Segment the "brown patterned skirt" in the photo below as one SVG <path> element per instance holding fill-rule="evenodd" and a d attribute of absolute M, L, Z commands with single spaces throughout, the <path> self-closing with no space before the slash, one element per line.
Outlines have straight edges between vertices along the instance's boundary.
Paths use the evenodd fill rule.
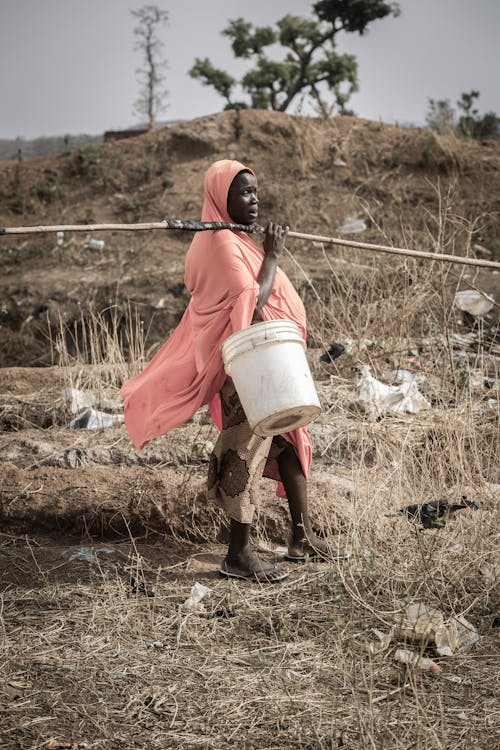
<path fill-rule="evenodd" d="M 263 474 L 267 461 L 277 457 L 288 445 L 287 441 L 280 436 L 274 437 L 261 437 L 254 434 L 249 425 L 232 379 L 228 377 L 220 393 L 222 412 L 222 430 L 211 454 L 208 477 L 208 498 L 224 508 L 229 518 L 247 524 L 252 522 L 259 495 L 259 482 Z"/>

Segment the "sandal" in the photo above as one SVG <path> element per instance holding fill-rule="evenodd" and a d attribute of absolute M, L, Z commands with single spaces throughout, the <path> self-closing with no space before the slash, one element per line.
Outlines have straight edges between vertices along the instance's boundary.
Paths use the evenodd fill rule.
<path fill-rule="evenodd" d="M 288 577 L 288 573 L 275 565 L 267 570 L 263 569 L 261 570 L 247 571 L 235 568 L 230 569 L 228 569 L 224 562 L 219 571 L 219 575 L 224 578 L 233 579 L 245 580 L 257 583 L 276 583 L 283 580 Z"/>
<path fill-rule="evenodd" d="M 344 548 L 328 543 L 326 550 L 319 550 L 308 544 L 303 545 L 299 548 L 290 545 L 287 552 L 284 556 L 284 560 L 297 563 L 312 562 L 327 562 L 338 561 L 343 559 L 347 559 L 352 555 L 348 547 Z"/>

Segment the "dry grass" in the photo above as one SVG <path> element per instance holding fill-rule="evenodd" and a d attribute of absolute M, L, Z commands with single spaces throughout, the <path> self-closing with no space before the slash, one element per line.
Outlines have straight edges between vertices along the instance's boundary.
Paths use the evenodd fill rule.
<path fill-rule="evenodd" d="M 312 344 L 325 348 L 334 340 L 353 339 L 353 350 L 333 365 L 314 365 L 325 410 L 315 429 L 317 459 L 309 488 L 315 521 L 324 535 L 347 537 L 353 546 L 353 557 L 344 563 L 295 566 L 285 584 L 274 587 L 228 584 L 212 574 L 224 548 L 212 544 L 221 519 L 214 517 L 212 542 L 206 526 L 196 524 L 203 497 L 196 498 L 196 514 L 186 514 L 185 534 L 175 532 L 184 552 L 170 563 L 173 537 L 111 542 L 128 550 L 119 564 L 105 556 L 69 581 L 58 582 L 57 564 L 48 568 L 34 538 L 4 534 L 0 539 L 0 552 L 7 565 L 19 565 L 27 578 L 23 585 L 7 587 L 1 599 L 3 693 L 2 748 L 43 748 L 51 737 L 73 738 L 86 748 L 179 748 L 293 750 L 371 749 L 422 750 L 493 748 L 498 742 L 498 643 L 500 542 L 497 532 L 499 408 L 488 406 L 488 399 L 498 399 L 498 389 L 487 392 L 471 385 L 470 373 L 477 369 L 496 375 L 497 353 L 491 341 L 459 354 L 450 337 L 456 323 L 451 303 L 458 282 L 444 267 L 411 261 L 384 261 L 348 254 L 332 258 L 319 247 L 306 257 L 298 251 L 295 260 L 311 281 L 304 286 Z M 394 662 L 395 643 L 373 654 L 374 629 L 388 632 L 413 600 L 441 609 L 446 617 L 464 615 L 479 630 L 481 641 L 471 649 L 439 660 L 443 672 L 433 676 Z M 418 358 L 432 410 L 412 417 L 389 416 L 371 424 L 355 407 L 353 367 L 368 361 L 377 376 L 390 369 L 408 366 L 409 357 Z M 106 384 L 114 388 L 131 372 L 115 332 L 96 315 L 79 355 L 60 345 L 61 364 L 104 363 L 112 374 Z M 421 531 L 405 519 L 385 517 L 405 504 L 444 497 L 454 501 L 465 493 L 482 503 L 481 510 L 452 518 L 443 530 Z M 450 208 L 440 211 L 432 230 L 417 239 L 430 248 L 468 247 L 471 226 L 452 219 Z M 264 508 L 256 527 L 257 543 L 276 558 L 276 542 L 282 543 L 284 505 L 278 505 L 271 524 Z M 180 606 L 197 578 L 214 588 L 203 614 L 191 614 Z M 155 599 L 129 593 L 128 572 L 157 586 Z M 141 331 L 134 327 L 129 336 L 136 363 L 144 361 Z M 186 464 L 173 488 L 171 501 L 199 468 Z M 165 560 L 161 565 L 152 553 L 160 544 Z M 415 650 L 430 653 L 431 645 L 412 645 Z M 185 540 L 197 537 L 202 549 Z"/>
<path fill-rule="evenodd" d="M 338 566 L 309 564 L 296 570 L 282 586 L 261 588 L 207 580 L 214 589 L 204 614 L 190 614 L 179 606 L 188 594 L 199 550 L 171 567 L 153 568 L 132 545 L 123 568 L 156 583 L 156 599 L 130 595 L 126 579 L 104 558 L 88 583 L 50 584 L 41 565 L 30 587 L 5 592 L 3 599 L 3 652 L 4 694 L 8 701 L 2 747 L 42 747 L 50 737 L 78 739 L 82 747 L 107 748 L 283 748 L 457 748 L 494 746 L 498 717 L 496 660 L 490 612 L 495 596 L 494 583 L 479 572 L 496 547 L 494 517 L 490 504 L 485 512 L 438 534 L 418 534 L 404 522 L 371 525 L 381 498 L 361 511 L 353 527 L 359 546 L 352 559 Z M 440 660 L 444 670 L 437 676 L 419 673 L 394 663 L 394 644 L 381 654 L 370 654 L 373 628 L 385 631 L 401 618 L 405 603 L 418 599 L 442 609 L 446 616 L 465 613 L 479 628 L 483 640 L 471 652 Z M 2 537 L 2 553 L 31 543 L 27 540 Z M 39 554 L 33 542 L 30 549 L 34 558 Z"/>

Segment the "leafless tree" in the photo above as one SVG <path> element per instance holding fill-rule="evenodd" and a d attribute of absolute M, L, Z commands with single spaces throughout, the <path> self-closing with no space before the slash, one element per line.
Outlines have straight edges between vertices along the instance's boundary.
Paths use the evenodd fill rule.
<path fill-rule="evenodd" d="M 134 30 L 136 41 L 134 49 L 139 50 L 143 57 L 143 65 L 136 71 L 139 77 L 140 89 L 139 96 L 134 105 L 135 110 L 139 115 L 147 117 L 147 121 L 149 129 L 154 128 L 157 114 L 166 108 L 165 101 L 168 93 L 165 87 L 165 78 L 164 71 L 167 65 L 162 53 L 164 42 L 158 37 L 158 30 L 167 24 L 169 19 L 168 12 L 155 5 L 146 5 L 136 11 L 130 11 L 138 22 Z"/>

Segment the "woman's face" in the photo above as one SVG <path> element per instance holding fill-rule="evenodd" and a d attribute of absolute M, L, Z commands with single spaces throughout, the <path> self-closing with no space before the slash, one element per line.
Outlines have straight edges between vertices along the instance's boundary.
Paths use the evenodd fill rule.
<path fill-rule="evenodd" d="M 239 224 L 249 225 L 254 224 L 258 216 L 258 207 L 257 186 L 255 177 L 249 172 L 242 171 L 236 175 L 232 182 L 228 193 L 227 206 L 227 210 L 232 221 Z"/>

